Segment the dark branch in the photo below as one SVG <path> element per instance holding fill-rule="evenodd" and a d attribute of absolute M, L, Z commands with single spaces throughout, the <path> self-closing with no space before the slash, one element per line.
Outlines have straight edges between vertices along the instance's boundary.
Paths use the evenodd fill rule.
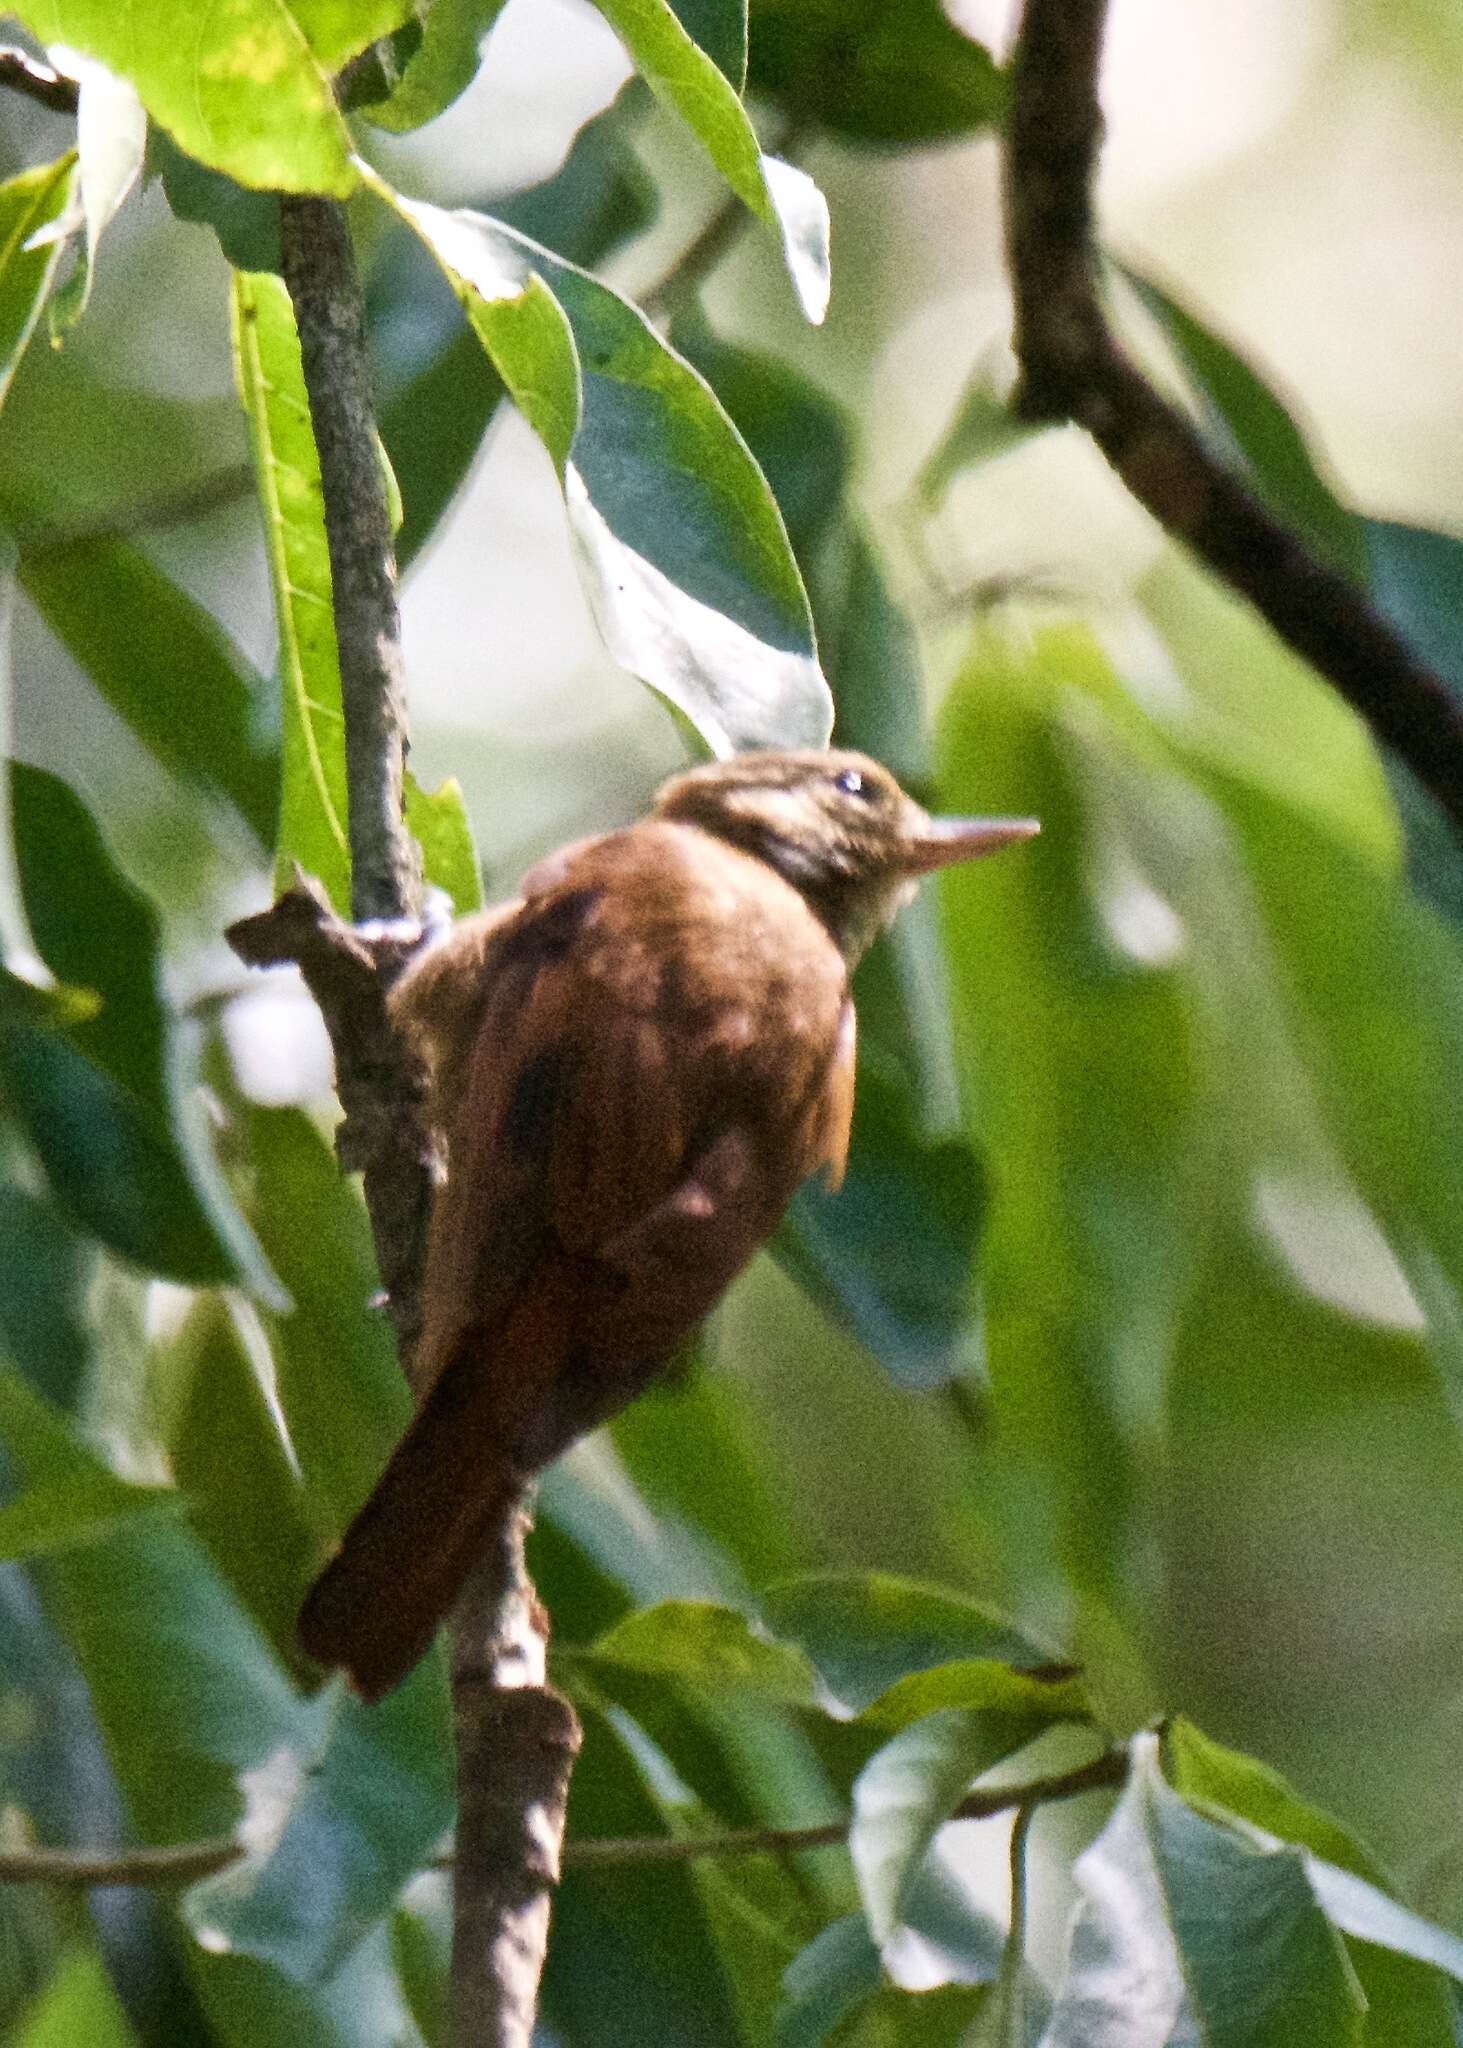
<path fill-rule="evenodd" d="M 0 47 L 0 86 L 19 92 L 54 112 L 75 116 L 78 108 L 79 92 L 76 83 L 21 49 L 7 45 Z"/>
<path fill-rule="evenodd" d="M 345 215 L 337 201 L 286 194 L 280 200 L 281 262 L 295 314 L 314 435 L 320 460 L 344 717 L 353 911 L 357 919 L 398 918 L 418 910 L 417 859 L 402 816 L 406 726 L 395 561 L 369 379 L 361 293 Z"/>
<path fill-rule="evenodd" d="M 1342 572 L 1317 558 L 1293 532 L 1273 517 L 1241 479 L 1217 461 L 1192 423 L 1158 394 L 1116 344 L 1101 308 L 1090 194 L 1101 134 L 1097 86 L 1106 0 L 1027 0 L 1017 44 L 1006 156 L 1006 222 L 1015 307 L 1015 345 L 1021 373 L 1016 407 L 1031 420 L 1072 420 L 1086 428 L 1127 487 L 1158 521 L 1257 609 L 1278 634 L 1328 680 L 1385 744 L 1391 747 L 1463 832 L 1463 705 Z"/>

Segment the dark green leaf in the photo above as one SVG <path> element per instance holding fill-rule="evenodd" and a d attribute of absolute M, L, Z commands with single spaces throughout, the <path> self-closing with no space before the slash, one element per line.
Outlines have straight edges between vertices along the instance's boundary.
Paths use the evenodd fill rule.
<path fill-rule="evenodd" d="M 165 130 L 154 126 L 148 142 L 149 165 L 159 173 L 171 211 L 180 220 L 212 227 L 226 260 L 235 269 L 252 272 L 277 272 L 280 266 L 279 203 L 276 193 L 251 189 L 184 152 Z"/>
<path fill-rule="evenodd" d="M 751 0 L 749 84 L 757 94 L 775 101 L 794 121 L 827 128 L 853 141 L 912 145 L 951 138 L 999 122 L 1006 105 L 1006 82 L 987 50 L 956 28 L 937 0 L 877 0 L 852 8 L 843 0 Z"/>
<path fill-rule="evenodd" d="M 747 60 L 747 0 L 670 0 L 673 10 L 684 29 L 717 66 L 738 94 L 744 90 Z"/>
<path fill-rule="evenodd" d="M 459 486 L 503 395 L 502 381 L 472 330 L 465 328 L 455 295 L 417 237 L 394 225 L 383 239 L 368 284 L 368 319 L 383 392 L 378 415 L 380 430 L 401 487 L 405 519 L 396 543 L 403 567 L 419 552 Z M 592 268 L 655 216 L 657 193 L 625 140 L 644 110 L 643 90 L 633 81 L 607 110 L 581 129 L 561 169 L 550 180 L 494 203 L 497 217 L 569 260 Z"/>
<path fill-rule="evenodd" d="M 19 887 L 35 945 L 51 971 L 101 998 L 95 1015 L 73 1023 L 66 1033 L 23 1025 L 0 1032 L 0 1066 L 7 1094 L 59 1197 L 85 1227 L 123 1255 L 177 1279 L 206 1282 L 248 1276 L 258 1291 L 275 1292 L 275 1283 L 211 1161 L 176 1074 L 167 1013 L 159 989 L 158 929 L 152 909 L 115 866 L 89 813 L 65 783 L 38 769 L 11 763 L 11 809 Z"/>
<path fill-rule="evenodd" d="M 901 1385 L 924 1387 L 942 1384 L 969 1362 L 972 1270 L 984 1208 L 984 1181 L 978 1164 L 963 1138 L 929 1140 L 914 1127 L 907 1092 L 865 1061 L 860 1064 L 847 1174 L 837 1194 L 814 1182 L 801 1188 L 773 1245 L 778 1257 L 833 1315 L 851 1329 Z"/>
<path fill-rule="evenodd" d="M 739 1612 L 706 1602 L 666 1601 L 627 1616 L 575 1657 L 575 1662 L 591 1672 L 602 1663 L 676 1678 L 714 1695 L 740 1690 L 794 1705 L 809 1705 L 814 1699 L 815 1675 L 811 1665 L 796 1648 L 758 1636 Z"/>
<path fill-rule="evenodd" d="M 457 99 L 477 74 L 484 42 L 506 0 L 429 0 L 414 47 L 384 95 L 363 102 L 363 111 L 374 126 L 393 132 L 410 131 L 437 117 Z"/>
<path fill-rule="evenodd" d="M 235 1865 L 192 1889 L 186 1906 L 190 1923 L 207 1950 L 258 1957 L 297 1981 L 312 1982 L 329 1977 L 371 1929 L 388 1914 L 407 1879 L 424 1864 L 452 1819 L 451 1745 L 445 1672 L 440 1658 L 431 1655 L 384 1700 L 371 1708 L 342 1691 L 323 1751 L 288 1808 L 280 1835 L 263 1856 Z"/>
<path fill-rule="evenodd" d="M 94 1247 L 74 1229 L 54 1202 L 8 1181 L 0 1183 L 0 1350 L 40 1392 L 64 1410 L 73 1409 L 90 1352 L 85 1299 L 95 1268 Z"/>
<path fill-rule="evenodd" d="M 829 290 L 827 205 L 811 178 L 795 166 L 763 155 L 739 97 L 740 79 L 729 78 L 689 31 L 690 25 L 705 30 L 709 0 L 698 0 L 688 26 L 666 0 L 596 0 L 596 4 L 624 43 L 640 75 L 657 97 L 683 117 L 731 188 L 760 221 L 779 232 L 787 268 L 805 315 L 815 324 L 823 318 Z M 715 31 L 712 42 L 725 53 L 727 40 Z"/>
<path fill-rule="evenodd" d="M 930 766 L 923 672 L 913 625 L 890 592 L 880 560 L 862 528 L 850 522 L 830 532 L 809 572 L 810 591 L 820 646 L 834 696 L 836 743 L 864 750 L 885 763 L 907 787 L 917 790 L 928 780 Z"/>
<path fill-rule="evenodd" d="M 1034 1667 L 1048 1662 L 1048 1652 L 990 1608 L 964 1596 L 879 1573 L 846 1572 L 812 1575 L 775 1584 L 760 1598 L 763 1616 L 775 1635 L 802 1647 L 833 1695 L 854 1711 L 866 1707 L 905 1675 L 963 1658 L 992 1659 Z"/>
<path fill-rule="evenodd" d="M 817 666 L 807 601 L 775 504 L 747 451 L 698 377 L 669 350 L 627 300 L 486 216 L 418 205 L 378 185 L 379 193 L 416 227 L 441 261 L 517 402 L 561 469 L 569 515 L 591 602 L 613 656 L 685 712 L 715 749 L 823 743 L 830 723 L 827 690 Z"/>
<path fill-rule="evenodd" d="M 843 2018 L 873 1995 L 882 1981 L 881 1959 L 862 1912 L 831 1922 L 789 1964 L 783 1979 L 784 1998 L 776 2017 L 775 2038 L 779 2048 L 818 2048 Z"/>

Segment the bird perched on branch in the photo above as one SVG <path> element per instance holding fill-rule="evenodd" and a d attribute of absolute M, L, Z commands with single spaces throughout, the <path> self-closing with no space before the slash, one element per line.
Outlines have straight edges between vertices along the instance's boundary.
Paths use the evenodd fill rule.
<path fill-rule="evenodd" d="M 752 753 L 684 773 L 663 786 L 646 821 L 563 848 L 531 870 L 516 901 L 458 924 L 443 944 L 419 955 L 392 992 L 393 1013 L 427 1066 L 429 1115 L 446 1154 L 424 1263 L 417 1413 L 370 1497 L 306 1599 L 298 1625 L 302 1647 L 320 1663 L 343 1666 L 367 1699 L 390 1689 L 423 1653 L 489 1530 L 534 1473 L 631 1400 L 659 1374 L 776 1225 L 798 1184 L 820 1168 L 836 1186 L 844 1169 L 853 1099 L 855 1026 L 849 972 L 923 873 L 1031 835 L 1030 819 L 932 819 L 873 761 L 852 752 Z"/>

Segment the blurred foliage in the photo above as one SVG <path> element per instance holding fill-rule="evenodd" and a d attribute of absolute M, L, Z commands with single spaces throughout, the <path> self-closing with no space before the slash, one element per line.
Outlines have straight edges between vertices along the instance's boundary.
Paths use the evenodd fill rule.
<path fill-rule="evenodd" d="M 0 197 L 0 507 L 18 738 L 0 809 L 0 1851 L 236 1839 L 238 1860 L 180 1892 L 0 1886 L 0 2037 L 11 2043 L 363 2048 L 442 2041 L 451 1809 L 447 1689 L 437 1653 L 376 1709 L 320 1684 L 292 1643 L 297 1598 L 377 1472 L 407 1412 L 357 1189 L 340 1176 L 285 992 L 240 993 L 213 935 L 298 860 L 349 902 L 340 694 L 319 483 L 270 190 L 351 191 L 403 564 L 417 572 L 510 404 L 548 459 L 604 643 L 713 750 L 839 736 L 950 809 L 1039 813 L 1035 845 L 952 877 L 861 969 L 859 1099 L 845 1187 L 807 1188 L 686 1369 L 549 1475 L 531 1556 L 555 1624 L 553 1670 L 585 1722 L 544 1992 L 546 2027 L 567 2048 L 1212 2043 L 1441 2048 L 1455 2040 L 1463 1953 L 1454 1757 L 1463 1655 L 1463 863 L 1450 831 L 1319 680 L 1220 588 L 1163 547 L 1117 599 L 1039 593 L 989 535 L 977 589 L 939 589 L 937 532 L 971 482 L 1031 448 L 979 364 L 893 515 L 862 487 L 879 421 L 782 348 L 758 301 L 726 323 L 698 265 L 746 216 L 815 320 L 827 277 L 826 213 L 808 173 L 763 150 L 751 115 L 793 155 L 831 134 L 880 179 L 1002 119 L 1003 69 L 932 0 L 853 9 L 829 0 L 601 0 L 638 73 L 539 182 L 464 210 L 428 203 L 398 142 L 474 91 L 498 0 L 189 8 L 44 0 L 13 10 L 83 83 L 78 151 L 22 131 Z M 1214 442 L 1308 543 L 1356 578 L 1453 686 L 1463 686 L 1463 540 L 1358 510 L 1333 479 L 1305 412 L 1190 296 L 1127 269 L 1119 304 L 1168 350 Z M 211 308 L 187 385 L 124 325 L 115 360 L 84 354 L 116 245 Z M 463 911 L 482 886 L 461 791 L 408 792 L 428 876 Z M 1052 1779 L 1101 1757 L 1111 1788 L 1029 1822 L 949 1819 L 970 1788 Z M 835 1837 L 758 1853 L 604 1860 L 605 1845 L 830 1825 Z M 724 191 L 704 241 L 685 220 L 668 124 L 683 123 Z M 636 294 L 596 271 L 676 236 L 700 254 Z M 268 562 L 276 653 L 239 645 L 232 595 Z M 138 168 L 142 104 L 153 214 L 139 249 L 108 223 Z M 247 438 L 258 514 L 223 525 Z M 489 189 L 465 125 L 453 182 Z"/>

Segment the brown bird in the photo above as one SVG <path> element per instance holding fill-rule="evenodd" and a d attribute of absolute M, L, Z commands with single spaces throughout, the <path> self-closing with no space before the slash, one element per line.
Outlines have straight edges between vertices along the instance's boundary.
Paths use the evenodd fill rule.
<path fill-rule="evenodd" d="M 393 1011 L 429 1070 L 429 1113 L 445 1150 L 446 1172 L 435 1197 L 425 1266 L 416 1417 L 300 1612 L 300 1644 L 320 1663 L 343 1666 L 368 1700 L 392 1687 L 425 1650 L 490 1527 L 528 1477 L 639 1394 L 663 1369 L 774 1227 L 799 1183 L 821 1167 L 835 1186 L 843 1175 L 853 1098 L 855 1026 L 849 972 L 924 872 L 1035 833 L 1030 819 L 931 819 L 878 764 L 854 752 L 751 753 L 680 775 L 662 787 L 648 820 L 562 849 L 531 870 L 516 901 L 460 923 L 442 945 L 419 955 L 392 993 Z"/>

